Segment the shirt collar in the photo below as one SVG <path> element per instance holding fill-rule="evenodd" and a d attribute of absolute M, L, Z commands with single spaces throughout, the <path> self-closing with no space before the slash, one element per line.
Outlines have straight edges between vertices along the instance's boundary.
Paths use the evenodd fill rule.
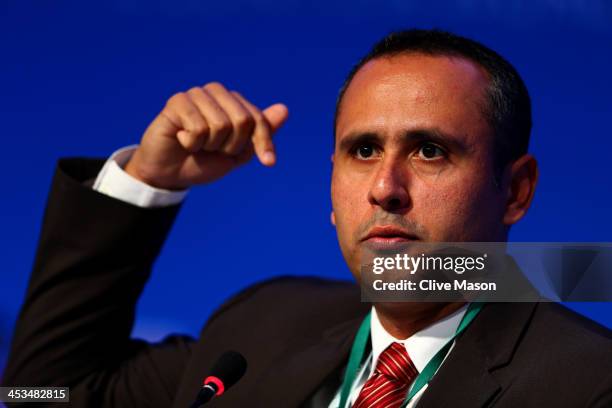
<path fill-rule="evenodd" d="M 418 371 L 421 372 L 429 361 L 454 335 L 467 309 L 466 304 L 463 307 L 449 315 L 416 333 L 404 340 L 399 340 L 390 335 L 383 327 L 378 317 L 375 307 L 372 307 L 371 322 L 372 360 L 371 367 L 372 372 L 376 366 L 379 356 L 391 343 L 396 342 L 403 344 Z"/>

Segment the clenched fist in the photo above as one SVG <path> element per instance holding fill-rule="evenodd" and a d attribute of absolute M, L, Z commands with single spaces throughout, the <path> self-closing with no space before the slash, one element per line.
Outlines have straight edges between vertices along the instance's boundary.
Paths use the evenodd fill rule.
<path fill-rule="evenodd" d="M 272 166 L 276 160 L 272 136 L 288 117 L 288 110 L 284 104 L 275 104 L 262 111 L 253 105 L 237 92 L 227 90 L 223 85 L 214 82 L 201 87 L 195 87 L 186 92 L 177 93 L 170 98 L 164 108 L 147 128 L 139 146 L 126 166 L 125 171 L 134 177 L 152 186 L 170 190 L 178 190 L 185 189 L 193 185 L 211 182 L 223 176 L 234 168 L 246 162 L 255 154 L 264 166 Z"/>

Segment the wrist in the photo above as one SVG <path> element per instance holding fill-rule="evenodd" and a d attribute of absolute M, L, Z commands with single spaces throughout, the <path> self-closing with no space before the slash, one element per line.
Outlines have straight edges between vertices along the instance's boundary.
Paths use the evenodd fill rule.
<path fill-rule="evenodd" d="M 154 181 L 150 180 L 142 175 L 142 173 L 139 169 L 138 158 L 138 149 L 132 156 L 128 161 L 123 167 L 123 169 L 127 174 L 136 179 L 144 183 L 153 187 L 160 188 Z"/>
<path fill-rule="evenodd" d="M 186 190 L 189 186 L 181 186 L 171 183 L 165 182 L 159 177 L 151 176 L 150 172 L 144 170 L 139 154 L 139 150 L 136 150 L 123 169 L 128 175 L 141 182 L 149 186 L 154 188 L 172 191 L 179 191 Z"/>

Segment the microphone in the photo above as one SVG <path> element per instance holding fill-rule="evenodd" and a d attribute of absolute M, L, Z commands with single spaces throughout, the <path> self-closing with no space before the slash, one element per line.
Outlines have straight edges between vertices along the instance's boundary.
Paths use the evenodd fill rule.
<path fill-rule="evenodd" d="M 209 376 L 204 379 L 202 387 L 198 393 L 195 400 L 189 408 L 197 408 L 204 404 L 216 396 L 222 395 L 225 391 L 236 383 L 245 373 L 247 366 L 247 362 L 243 355 L 235 351 L 226 351 L 217 361 L 214 365 Z"/>

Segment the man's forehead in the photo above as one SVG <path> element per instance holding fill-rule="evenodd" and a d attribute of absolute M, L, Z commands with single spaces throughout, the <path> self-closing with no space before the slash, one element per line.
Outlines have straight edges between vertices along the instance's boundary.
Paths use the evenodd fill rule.
<path fill-rule="evenodd" d="M 375 58 L 363 65 L 354 76 L 346 91 L 345 96 L 358 90 L 369 89 L 389 90 L 401 88 L 404 93 L 411 93 L 424 95 L 437 93 L 441 91 L 466 92 L 471 95 L 480 96 L 483 89 L 488 84 L 488 75 L 485 69 L 479 65 L 463 57 L 447 55 L 433 55 L 411 52 Z"/>
<path fill-rule="evenodd" d="M 397 55 L 381 57 L 366 63 L 356 74 L 347 88 L 339 108 L 336 133 L 337 137 L 350 132 L 363 130 L 354 127 L 386 128 L 400 126 L 437 127 L 444 126 L 455 127 L 466 121 L 472 123 L 482 121 L 488 81 L 486 73 L 481 67 L 464 58 L 448 56 L 436 56 L 412 53 L 406 53 Z"/>

